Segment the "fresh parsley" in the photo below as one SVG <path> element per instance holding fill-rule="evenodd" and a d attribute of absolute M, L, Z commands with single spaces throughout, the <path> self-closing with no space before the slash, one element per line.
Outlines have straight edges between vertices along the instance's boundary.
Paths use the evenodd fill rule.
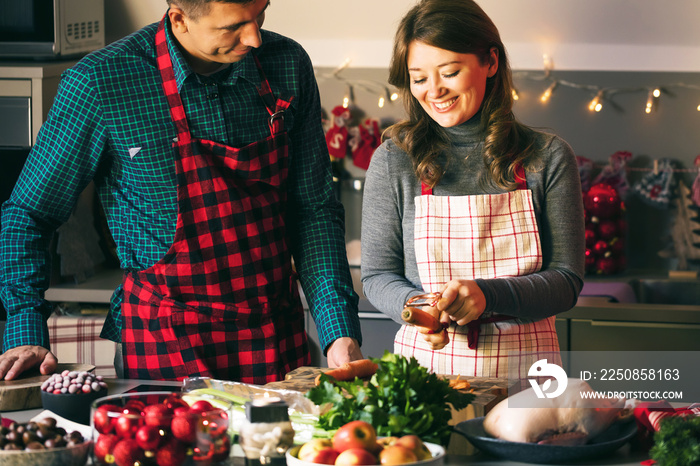
<path fill-rule="evenodd" d="M 650 456 L 661 466 L 700 465 L 700 416 L 670 416 L 660 420 L 660 430 L 654 434 L 654 445 L 650 451 Z"/>
<path fill-rule="evenodd" d="M 400 436 L 410 434 L 418 435 L 422 440 L 447 446 L 452 429 L 448 424 L 452 415 L 451 407 L 457 410 L 467 407 L 474 400 L 474 395 L 470 393 L 463 393 L 450 387 L 448 381 L 428 372 L 426 368 L 420 366 L 415 358 L 408 358 L 387 352 L 380 358 L 370 358 L 379 365 L 377 372 L 368 383 L 358 379 L 349 382 L 333 381 L 326 375 L 321 375 L 321 384 L 308 391 L 306 396 L 317 405 L 331 404 L 330 408 L 319 417 L 319 427 L 332 431 L 353 420 L 363 420 L 373 425 L 379 436 Z"/>

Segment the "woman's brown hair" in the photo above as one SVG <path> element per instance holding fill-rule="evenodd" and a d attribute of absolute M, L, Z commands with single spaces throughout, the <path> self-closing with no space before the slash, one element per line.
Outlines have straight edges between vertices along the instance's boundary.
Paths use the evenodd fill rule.
<path fill-rule="evenodd" d="M 433 188 L 443 175 L 445 167 L 440 166 L 437 159 L 449 144 L 446 131 L 428 115 L 411 93 L 407 61 L 409 46 L 413 41 L 419 41 L 431 46 L 459 53 L 471 53 L 476 55 L 482 64 L 490 63 L 490 50 L 496 48 L 498 57 L 498 68 L 496 74 L 487 80 L 486 92 L 481 108 L 481 124 L 485 131 L 483 159 L 489 173 L 491 184 L 509 190 L 515 188 L 514 171 L 516 165 L 521 164 L 526 168 L 534 155 L 532 133 L 526 126 L 518 122 L 513 115 L 512 76 L 505 49 L 496 26 L 482 9 L 473 0 L 422 0 L 402 18 L 395 37 L 393 52 L 389 73 L 389 83 L 397 87 L 404 103 L 408 119 L 396 124 L 389 129 L 389 133 L 399 148 L 407 152 L 411 158 L 417 178 Z"/>

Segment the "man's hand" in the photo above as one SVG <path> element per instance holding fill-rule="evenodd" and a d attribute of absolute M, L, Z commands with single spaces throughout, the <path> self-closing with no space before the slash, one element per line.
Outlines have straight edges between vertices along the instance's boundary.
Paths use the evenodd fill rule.
<path fill-rule="evenodd" d="M 354 338 L 346 337 L 342 337 L 332 342 L 327 351 L 327 357 L 328 367 L 331 368 L 339 367 L 343 364 L 354 360 L 363 359 L 359 343 Z"/>
<path fill-rule="evenodd" d="M 0 380 L 12 380 L 28 369 L 38 366 L 41 374 L 46 375 L 52 374 L 56 369 L 58 362 L 56 357 L 50 351 L 43 347 L 39 346 L 20 346 L 11 349 L 0 355 Z"/>

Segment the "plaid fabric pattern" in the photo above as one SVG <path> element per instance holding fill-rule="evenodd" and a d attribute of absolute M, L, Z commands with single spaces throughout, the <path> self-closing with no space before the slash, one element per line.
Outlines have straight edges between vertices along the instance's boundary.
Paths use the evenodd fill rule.
<path fill-rule="evenodd" d="M 114 360 L 116 348 L 116 343 L 100 338 L 100 332 L 105 320 L 105 316 L 61 316 L 53 315 L 48 320 L 47 324 L 53 352 L 60 362 L 66 362 L 95 365 L 95 375 L 101 375 L 105 377 L 115 377 Z"/>
<path fill-rule="evenodd" d="M 304 315 L 298 308 L 281 303 L 267 304 L 251 308 L 220 303 L 183 303 L 160 295 L 136 281 L 129 274 L 125 281 L 125 292 L 124 312 L 126 324 L 123 348 L 125 376 L 129 378 L 160 380 L 179 380 L 196 375 L 255 384 L 262 384 L 283 379 L 285 374 L 297 367 L 310 364 L 310 355 L 304 327 Z M 290 285 L 293 290 L 298 289 L 292 280 Z"/>
<path fill-rule="evenodd" d="M 171 144 L 177 134 L 163 92 L 157 65 L 154 39 L 158 22 L 87 56 L 63 75 L 56 98 L 10 199 L 4 204 L 0 245 L 0 295 L 8 314 L 3 350 L 26 344 L 50 347 L 46 320 L 54 307 L 42 299 L 42 290 L 47 288 L 50 268 L 48 251 L 52 230 L 67 220 L 80 192 L 93 179 L 115 241 L 122 269 L 143 271 L 163 258 L 174 240 L 178 208 L 175 156 Z M 297 43 L 271 32 L 262 30 L 263 45 L 253 52 L 263 65 L 273 94 L 296 96 L 283 121 L 290 137 L 287 235 L 302 285 L 318 328 L 323 349 L 343 335 L 361 340 L 357 303 L 345 255 L 342 205 L 334 199 L 329 158 L 321 125 L 321 112 L 317 86 L 309 58 Z M 166 44 L 173 63 L 175 81 L 185 108 L 191 133 L 196 137 L 239 148 L 270 136 L 269 113 L 257 90 L 260 80 L 253 54 L 227 69 L 208 77 L 197 75 L 190 69 L 172 37 L 166 21 Z M 121 306 L 123 289 L 116 289 L 101 336 L 119 342 L 122 327 Z"/>
<path fill-rule="evenodd" d="M 492 278 L 523 275 L 538 271 L 542 264 L 542 251 L 530 192 L 527 188 L 522 174 L 519 189 L 498 195 L 458 196 L 433 196 L 431 189 L 422 189 L 423 195 L 416 197 L 415 240 L 416 256 L 422 283 L 426 292 L 438 292 L 445 283 L 453 279 Z M 553 317 L 535 322 L 529 322 L 514 318 L 494 322 L 496 316 L 483 316 L 484 320 L 478 328 L 453 324 L 448 330 L 450 343 L 440 351 L 432 351 L 413 326 L 402 326 L 395 337 L 394 352 L 415 357 L 423 365 L 435 373 L 487 377 L 507 377 L 524 370 L 526 377 L 528 368 L 544 354 L 549 357 L 560 352 Z M 513 352 L 527 353 L 531 356 L 522 358 L 515 367 L 509 367 Z M 477 339 L 476 348 L 470 348 L 469 336 Z"/>
<path fill-rule="evenodd" d="M 200 141 L 191 137 L 184 108 L 179 95 L 165 39 L 165 30 L 162 24 L 156 36 L 159 66 L 173 121 L 178 129 L 176 141 L 179 211 L 174 243 L 163 259 L 148 269 L 128 274 L 124 283 L 125 299 L 123 306 L 125 328 L 122 334 L 125 374 L 132 378 L 180 379 L 197 375 L 261 384 L 281 379 L 290 370 L 310 360 L 300 299 L 295 291 L 290 255 L 285 238 L 284 212 L 288 169 L 288 141 L 281 116 L 270 122 L 270 128 L 277 133 L 241 149 L 232 148 L 210 141 Z M 262 71 L 260 63 L 256 60 L 262 84 L 259 89 L 262 100 L 275 105 L 267 110 L 270 115 L 282 115 L 291 102 L 272 98 L 271 89 Z M 289 321 L 288 325 L 277 326 L 281 314 Z"/>

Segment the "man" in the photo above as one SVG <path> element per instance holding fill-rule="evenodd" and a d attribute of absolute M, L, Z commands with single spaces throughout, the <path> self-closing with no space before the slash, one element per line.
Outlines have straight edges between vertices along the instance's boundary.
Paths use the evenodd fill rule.
<path fill-rule="evenodd" d="M 47 283 L 48 242 L 54 229 L 67 219 L 82 188 L 94 179 L 125 272 L 123 284 L 115 291 L 102 336 L 120 342 L 124 375 L 131 378 L 172 379 L 201 375 L 259 384 L 279 379 L 288 371 L 310 361 L 292 256 L 313 315 L 330 368 L 362 356 L 357 304 L 345 255 L 342 206 L 333 198 L 329 159 L 321 126 L 319 95 L 310 60 L 299 44 L 261 28 L 270 0 L 168 0 L 169 9 L 163 19 L 85 58 L 63 76 L 59 92 L 10 200 L 3 206 L 0 279 L 2 297 L 8 316 L 0 365 L 0 378 L 12 379 L 30 367 L 39 366 L 42 373 L 51 373 L 57 362 L 49 347 L 46 320 L 52 309 L 42 298 Z"/>

